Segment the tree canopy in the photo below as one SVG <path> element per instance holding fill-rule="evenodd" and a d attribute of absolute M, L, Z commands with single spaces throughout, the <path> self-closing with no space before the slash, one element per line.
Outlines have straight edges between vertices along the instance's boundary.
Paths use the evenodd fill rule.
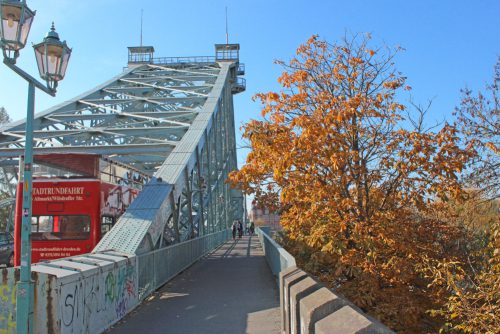
<path fill-rule="evenodd" d="M 500 75 L 500 57 L 495 65 L 493 82 L 486 87 L 486 94 L 480 92 L 475 96 L 470 89 L 466 89 L 462 90 L 462 98 L 460 106 L 456 109 L 457 121 L 457 126 L 461 131 L 468 145 L 474 149 L 475 153 L 466 180 L 469 186 L 481 190 L 488 198 L 498 198 L 500 195 L 500 177 L 499 173 L 500 169 L 500 97 L 499 93 Z"/>
<path fill-rule="evenodd" d="M 402 74 L 395 69 L 394 62 L 398 49 L 371 48 L 369 37 L 357 36 L 332 44 L 313 36 L 297 49 L 297 55 L 288 62 L 277 61 L 285 70 L 278 80 L 282 87 L 281 91 L 256 94 L 255 99 L 261 102 L 263 120 L 252 120 L 243 126 L 243 137 L 248 140 L 251 150 L 243 168 L 230 174 L 229 182 L 247 193 L 253 193 L 260 204 L 280 211 L 285 234 L 284 242 L 295 255 L 301 265 L 344 294 L 359 306 L 397 330 L 419 333 L 441 327 L 443 320 L 429 317 L 428 310 L 441 307 L 447 290 L 440 285 L 430 285 L 433 279 L 424 273 L 429 262 L 459 261 L 463 253 L 459 242 L 468 238 L 460 226 L 436 217 L 435 211 L 450 200 L 461 202 L 468 196 L 459 177 L 474 156 L 474 150 L 464 145 L 456 126 L 448 123 L 431 130 L 423 126 L 424 111 L 406 106 L 398 101 L 402 92 L 410 90 Z"/>

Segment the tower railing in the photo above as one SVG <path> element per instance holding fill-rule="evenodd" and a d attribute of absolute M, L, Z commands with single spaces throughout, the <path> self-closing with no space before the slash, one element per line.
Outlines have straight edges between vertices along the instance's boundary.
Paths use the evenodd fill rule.
<path fill-rule="evenodd" d="M 203 63 L 215 63 L 216 61 L 216 57 L 212 56 L 188 56 L 186 57 L 160 57 L 152 58 L 152 59 L 151 63 L 160 65 L 162 64 L 185 63 L 194 63 L 198 64 Z"/>

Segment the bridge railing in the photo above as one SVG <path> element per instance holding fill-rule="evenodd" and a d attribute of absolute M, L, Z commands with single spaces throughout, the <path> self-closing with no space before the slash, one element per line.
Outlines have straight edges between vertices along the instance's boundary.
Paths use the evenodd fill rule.
<path fill-rule="evenodd" d="M 228 239 L 230 233 L 226 230 L 214 233 L 198 238 L 190 240 L 161 249 L 145 254 L 137 256 L 139 284 L 138 291 L 140 300 L 145 298 L 154 291 L 205 255 L 224 242 Z"/>
<path fill-rule="evenodd" d="M 217 59 L 213 56 L 188 56 L 186 57 L 156 57 L 151 59 L 153 64 L 168 64 L 189 63 L 187 64 L 194 63 L 215 63 Z"/>
<path fill-rule="evenodd" d="M 295 258 L 289 253 L 281 246 L 275 241 L 274 241 L 270 235 L 270 227 L 257 227 L 256 231 L 266 257 L 267 262 L 269 265 L 274 276 L 278 278 L 280 272 L 288 268 L 296 265 Z"/>

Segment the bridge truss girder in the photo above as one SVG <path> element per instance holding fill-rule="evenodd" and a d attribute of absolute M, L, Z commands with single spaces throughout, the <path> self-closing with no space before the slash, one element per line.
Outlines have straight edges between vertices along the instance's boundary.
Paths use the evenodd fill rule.
<path fill-rule="evenodd" d="M 122 252 L 139 254 L 153 249 L 226 228 L 232 220 L 242 218 L 243 199 L 240 193 L 229 188 L 225 181 L 229 172 L 237 168 L 233 104 L 232 98 L 238 65 L 237 61 L 212 62 L 199 63 L 144 64 L 130 67 L 120 75 L 81 96 L 36 115 L 34 123 L 34 153 L 96 153 L 130 166 L 150 176 L 150 181 L 111 231 L 106 234 L 95 250 L 114 249 Z M 23 120 L 0 128 L 0 166 L 13 166 L 24 152 L 25 124 Z"/>

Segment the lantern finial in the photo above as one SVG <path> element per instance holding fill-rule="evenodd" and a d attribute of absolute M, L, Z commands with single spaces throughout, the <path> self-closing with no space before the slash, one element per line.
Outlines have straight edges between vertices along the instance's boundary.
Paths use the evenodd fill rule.
<path fill-rule="evenodd" d="M 46 37 L 49 38 L 53 38 L 59 40 L 60 40 L 59 37 L 58 33 L 55 30 L 55 25 L 53 21 L 50 29 L 51 30 L 47 33 Z"/>

